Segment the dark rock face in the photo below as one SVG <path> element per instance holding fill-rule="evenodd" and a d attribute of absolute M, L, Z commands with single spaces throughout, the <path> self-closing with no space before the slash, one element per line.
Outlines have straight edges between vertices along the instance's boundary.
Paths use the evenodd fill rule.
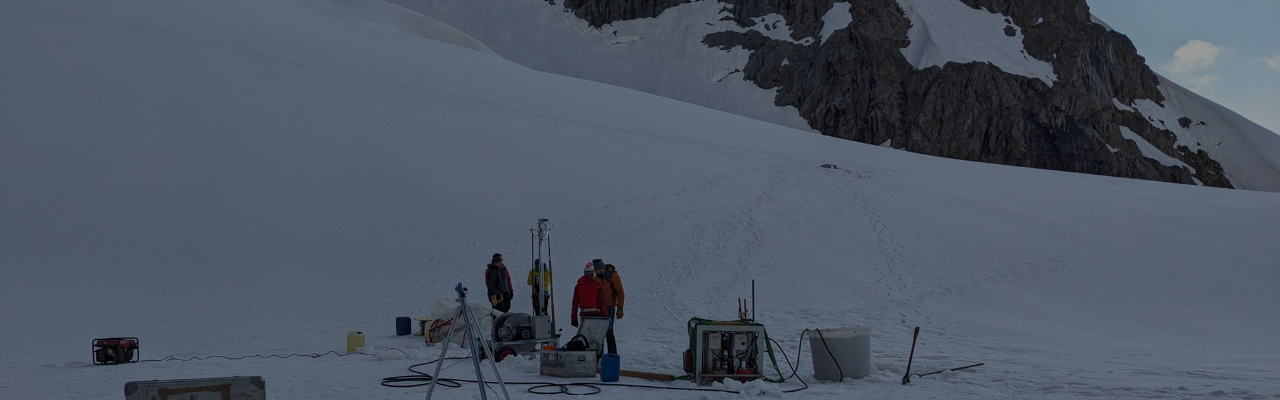
<path fill-rule="evenodd" d="M 667 9 L 681 4 L 688 3 L 693 0 L 562 0 L 563 7 L 571 11 L 577 16 L 589 22 L 592 27 L 599 28 L 606 24 L 616 21 L 655 17 Z"/>
<path fill-rule="evenodd" d="M 1186 146 L 1177 146 L 1174 133 L 1156 127 L 1140 114 L 1115 108 L 1113 98 L 1127 105 L 1137 98 L 1163 102 L 1158 80 L 1126 36 L 1092 23 L 1085 0 L 1030 1 L 1020 0 L 960 0 L 971 7 L 1007 15 L 1005 33 L 1014 37 L 1020 28 L 1028 56 L 1052 63 L 1057 80 L 1052 87 L 1037 79 L 1007 73 L 988 63 L 956 63 L 916 70 L 899 51 L 910 44 L 907 33 L 911 25 L 896 0 L 866 0 L 851 2 L 852 23 L 822 41 L 803 44 L 771 39 L 756 31 L 712 33 L 701 39 L 705 45 L 728 50 L 738 45 L 752 52 L 742 77 L 764 89 L 778 89 L 775 105 L 795 107 L 810 126 L 826 135 L 877 145 L 891 140 L 892 147 L 935 156 L 1027 167 L 1189 184 L 1196 178 L 1206 186 L 1233 187 L 1223 174 L 1221 165 L 1202 150 L 1193 153 Z M 718 0 L 739 26 L 752 27 L 756 18 L 775 13 L 784 17 L 794 40 L 820 36 L 824 16 L 838 0 Z M 690 0 L 567 0 L 562 5 L 597 27 L 616 21 L 648 17 Z M 1122 136 L 1119 127 L 1124 125 L 1166 154 L 1195 168 L 1170 167 L 1143 156 L 1137 145 Z"/>

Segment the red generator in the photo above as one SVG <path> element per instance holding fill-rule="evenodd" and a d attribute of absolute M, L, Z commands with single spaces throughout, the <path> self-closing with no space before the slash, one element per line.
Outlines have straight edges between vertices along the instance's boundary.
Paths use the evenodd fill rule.
<path fill-rule="evenodd" d="M 139 361 L 140 356 L 139 347 L 139 340 L 135 337 L 121 337 L 119 338 L 104 338 L 94 339 L 92 343 L 92 351 L 95 365 L 129 363 Z"/>

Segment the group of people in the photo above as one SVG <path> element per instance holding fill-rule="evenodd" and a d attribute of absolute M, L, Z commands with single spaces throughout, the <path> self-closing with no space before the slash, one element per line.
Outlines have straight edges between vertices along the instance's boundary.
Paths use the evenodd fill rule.
<path fill-rule="evenodd" d="M 580 317 L 609 317 L 609 323 L 606 338 L 607 353 L 617 354 L 616 340 L 614 334 L 614 320 L 623 318 L 624 312 L 625 294 L 621 279 L 614 265 L 605 263 L 600 259 L 595 259 L 585 265 L 583 275 L 577 282 L 574 289 L 571 305 L 571 326 L 578 327 Z M 513 295 L 513 288 L 509 272 L 504 264 L 502 255 L 496 252 L 487 266 L 485 276 L 488 297 L 493 308 L 504 313 L 509 312 Z M 548 306 L 547 299 L 551 277 L 549 268 L 542 267 L 539 260 L 535 260 L 535 267 L 529 273 L 528 284 L 533 287 L 533 308 L 536 315 L 545 315 Z"/>

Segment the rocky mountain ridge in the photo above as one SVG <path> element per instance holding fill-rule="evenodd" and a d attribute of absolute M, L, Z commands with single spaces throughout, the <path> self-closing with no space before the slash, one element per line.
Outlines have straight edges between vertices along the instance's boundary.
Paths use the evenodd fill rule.
<path fill-rule="evenodd" d="M 795 109 L 808 127 L 825 135 L 942 157 L 1026 167 L 1227 188 L 1238 187 L 1218 159 L 1204 149 L 1210 146 L 1174 133 L 1174 129 L 1209 131 L 1226 128 L 1180 115 L 1173 121 L 1160 120 L 1134 105 L 1136 101 L 1163 108 L 1162 79 L 1149 68 L 1127 37 L 1095 21 L 1085 0 L 1027 1 L 1005 0 L 947 0 L 1004 19 L 996 28 L 1006 36 L 1021 38 L 1021 56 L 1030 62 L 1051 64 L 1052 74 L 1047 78 L 1007 72 L 996 62 L 979 60 L 915 67 L 904 53 L 915 37 L 925 41 L 956 33 L 912 13 L 941 3 L 916 0 L 645 0 L 613 1 L 587 0 L 537 0 L 546 8 L 557 10 L 585 22 L 596 36 L 626 38 L 597 53 L 607 57 L 623 46 L 632 46 L 666 32 L 641 31 L 623 34 L 619 27 L 642 21 L 665 20 L 672 26 L 685 27 L 700 22 L 696 17 L 669 17 L 674 13 L 707 13 L 713 2 L 715 15 L 700 15 L 707 30 L 684 33 L 710 49 L 730 53 L 746 50 L 745 63 L 716 77 L 717 82 L 736 76 L 772 94 L 773 106 Z M 554 55 L 540 54 L 514 60 L 541 70 L 605 81 L 612 79 L 607 73 L 583 70 L 588 67 L 558 65 Z M 507 57 L 500 48 L 528 47 L 551 48 L 557 44 L 498 34 L 485 35 L 474 26 L 461 27 Z M 431 0 L 429 7 L 391 0 L 447 22 L 466 24 L 448 0 Z M 733 99 L 715 99 L 715 93 L 689 99 L 658 89 L 655 93 L 717 108 Z M 651 71 L 652 80 L 668 79 L 674 71 Z M 846 26 L 828 26 L 834 13 L 848 21 Z"/>

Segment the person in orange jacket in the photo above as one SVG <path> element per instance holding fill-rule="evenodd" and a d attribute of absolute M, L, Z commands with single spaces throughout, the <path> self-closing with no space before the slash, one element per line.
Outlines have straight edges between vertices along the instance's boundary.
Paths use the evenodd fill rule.
<path fill-rule="evenodd" d="M 575 327 L 579 326 L 579 315 L 584 316 L 606 316 L 605 309 L 606 304 L 603 291 L 600 280 L 595 277 L 595 269 L 593 263 L 588 263 L 584 269 L 584 274 L 578 281 L 575 287 L 571 303 L 571 325 Z"/>
<path fill-rule="evenodd" d="M 614 334 L 614 320 L 623 318 L 623 307 L 625 300 L 625 292 L 619 275 L 617 274 L 615 265 L 609 264 L 604 264 L 601 262 L 602 265 L 598 265 L 595 274 L 598 280 L 600 280 L 605 299 L 607 315 L 610 319 L 609 326 L 606 335 L 606 340 L 608 353 L 613 354 L 617 354 L 616 340 Z"/>

